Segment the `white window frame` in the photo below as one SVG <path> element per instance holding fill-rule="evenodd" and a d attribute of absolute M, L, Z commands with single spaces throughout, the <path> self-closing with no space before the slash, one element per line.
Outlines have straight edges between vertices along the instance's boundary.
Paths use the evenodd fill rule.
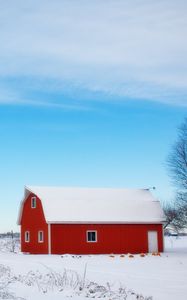
<path fill-rule="evenodd" d="M 31 199 L 31 208 L 34 208 L 32 209 L 36 208 L 36 196 L 32 196 Z"/>
<path fill-rule="evenodd" d="M 24 236 L 25 243 L 29 243 L 30 241 L 30 232 L 29 231 L 25 231 Z"/>
<path fill-rule="evenodd" d="M 86 233 L 86 239 L 87 243 L 97 243 L 97 230 L 87 230 Z M 95 234 L 95 240 L 93 241 L 89 241 L 88 238 L 88 233 L 91 233 L 89 232 L 94 232 Z"/>
<path fill-rule="evenodd" d="M 40 230 L 39 232 L 38 230 L 38 243 L 43 243 L 44 241 L 44 231 Z M 42 237 L 42 239 L 39 238 Z M 40 235 L 41 234 L 43 235 Z"/>

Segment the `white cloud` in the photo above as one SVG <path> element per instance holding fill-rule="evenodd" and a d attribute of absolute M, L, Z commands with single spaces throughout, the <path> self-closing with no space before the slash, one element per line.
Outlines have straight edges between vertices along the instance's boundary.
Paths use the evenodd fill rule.
<path fill-rule="evenodd" d="M 95 0 L 91 1 L 81 0 L 56 0 L 52 1 L 46 0 L 34 1 L 14 0 L 16 1 L 7 0 L 0 4 L 0 35 L 1 39 L 0 56 L 0 76 L 8 78 L 15 77 L 30 77 L 37 82 L 38 79 L 56 80 L 59 90 L 64 83 L 69 82 L 86 90 L 102 92 L 116 96 L 159 101 L 169 103 L 187 105 L 187 3 L 183 0 L 134 1 L 116 0 Z"/>

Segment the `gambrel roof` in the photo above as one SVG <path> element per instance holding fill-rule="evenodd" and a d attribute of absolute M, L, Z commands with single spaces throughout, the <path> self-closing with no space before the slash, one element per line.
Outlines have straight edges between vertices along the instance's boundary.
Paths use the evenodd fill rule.
<path fill-rule="evenodd" d="M 136 224 L 138 223 L 143 224 L 148 224 L 162 223 L 164 220 L 164 215 L 159 201 L 155 199 L 148 189 L 123 189 L 101 188 L 54 187 L 27 186 L 25 189 L 25 197 L 21 204 L 18 221 L 18 224 L 20 224 L 23 207 L 25 201 L 30 193 L 35 194 L 41 200 L 45 217 L 47 223 L 89 223 L 94 224 L 98 223 L 113 224 L 123 223 Z"/>

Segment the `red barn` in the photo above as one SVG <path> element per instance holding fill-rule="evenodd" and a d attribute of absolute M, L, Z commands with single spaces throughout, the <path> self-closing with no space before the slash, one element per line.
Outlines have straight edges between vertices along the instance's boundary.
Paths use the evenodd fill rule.
<path fill-rule="evenodd" d="M 25 195 L 20 207 L 18 222 L 21 227 L 21 251 L 33 254 L 61 254 L 65 253 L 78 254 L 137 253 L 144 252 L 163 251 L 163 226 L 164 216 L 159 201 L 154 198 L 148 189 L 132 189 L 76 188 L 48 187 L 25 187 Z"/>

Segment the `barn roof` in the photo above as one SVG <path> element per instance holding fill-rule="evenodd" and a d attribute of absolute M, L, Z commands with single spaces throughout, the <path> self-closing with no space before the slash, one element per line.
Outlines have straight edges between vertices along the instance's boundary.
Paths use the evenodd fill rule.
<path fill-rule="evenodd" d="M 164 221 L 164 215 L 160 205 L 159 201 L 155 199 L 148 189 L 122 189 L 100 188 L 82 188 L 50 187 L 28 186 L 25 189 L 25 196 L 22 202 L 19 215 L 18 224 L 20 224 L 23 206 L 24 202 L 30 193 L 32 193 L 38 196 L 42 203 L 45 217 L 47 223 L 160 223 Z"/>

